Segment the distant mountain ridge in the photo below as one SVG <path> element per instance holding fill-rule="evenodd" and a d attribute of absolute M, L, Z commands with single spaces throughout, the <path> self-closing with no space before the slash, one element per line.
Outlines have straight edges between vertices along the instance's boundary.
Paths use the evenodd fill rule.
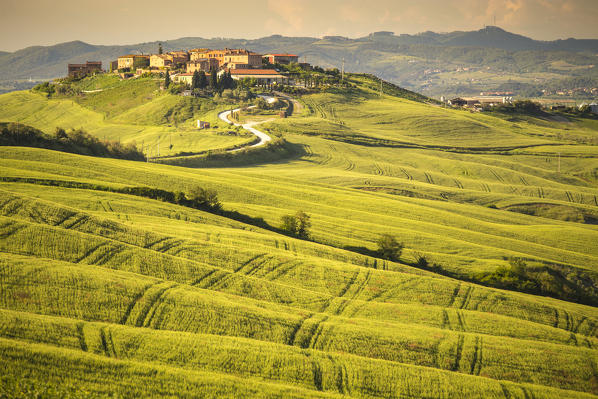
<path fill-rule="evenodd" d="M 288 37 L 276 35 L 250 40 L 240 39 L 188 37 L 161 42 L 165 51 L 203 47 L 219 48 L 226 47 L 248 48 L 258 52 L 291 52 L 300 55 L 301 60 L 326 67 L 339 67 L 345 58 L 347 71 L 374 73 L 390 81 L 421 92 L 434 85 L 425 76 L 427 70 L 437 70 L 444 67 L 454 69 L 460 66 L 488 67 L 498 71 L 508 71 L 515 73 L 534 71 L 552 72 L 550 63 L 557 61 L 590 68 L 598 63 L 598 39 L 571 39 L 551 41 L 538 41 L 491 26 L 476 31 L 443 33 L 427 32 L 413 35 L 405 34 L 396 35 L 389 31 L 377 32 L 361 38 L 349 38 L 341 36 L 309 37 Z M 105 64 L 126 53 L 152 53 L 157 51 L 158 41 L 128 45 L 92 45 L 78 40 L 51 46 L 35 46 L 9 53 L 0 51 L 0 81 L 7 81 L 32 78 L 37 79 L 47 79 L 64 76 L 67 64 L 96 60 Z M 555 71 L 564 74 L 563 79 L 578 75 L 573 72 Z M 598 72 L 595 68 L 583 76 L 598 77 Z"/>

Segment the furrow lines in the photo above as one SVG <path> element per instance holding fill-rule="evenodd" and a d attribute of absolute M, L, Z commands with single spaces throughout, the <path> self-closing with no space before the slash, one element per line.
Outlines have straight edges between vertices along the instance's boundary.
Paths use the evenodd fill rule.
<path fill-rule="evenodd" d="M 174 284 L 161 290 L 156 296 L 155 300 L 151 304 L 147 316 L 143 322 L 142 327 L 150 327 L 151 323 L 155 316 L 156 312 L 159 307 L 163 302 L 167 294 L 166 293 L 177 286 L 177 284 Z"/>
<path fill-rule="evenodd" d="M 262 276 L 263 279 L 267 277 L 271 281 L 278 279 L 286 274 L 294 268 L 296 264 L 301 262 L 295 261 L 287 261 L 279 264 L 274 268 L 269 271 L 269 272 Z M 281 267 L 286 264 L 288 266 Z"/>
<path fill-rule="evenodd" d="M 424 173 L 427 183 L 431 184 L 435 184 L 433 179 L 431 175 L 431 174 L 427 173 L 429 172 L 424 172 Z"/>
<path fill-rule="evenodd" d="M 315 349 L 316 349 L 317 342 L 320 338 L 322 334 L 323 328 L 322 324 L 326 322 L 328 320 L 329 316 L 324 316 L 312 329 L 313 333 L 312 337 L 309 340 L 309 345 L 308 347 Z"/>
<path fill-rule="evenodd" d="M 234 272 L 237 273 L 241 271 L 244 267 L 250 264 L 256 260 L 263 257 L 267 255 L 267 253 L 261 253 L 263 254 L 259 254 L 240 264 L 237 268 L 233 269 Z"/>
<path fill-rule="evenodd" d="M 19 232 L 19 231 L 27 229 L 27 226 L 18 223 L 13 221 L 9 221 L 1 226 L 0 227 L 0 239 L 4 239 Z"/>
<path fill-rule="evenodd" d="M 504 183 L 504 179 L 495 171 L 496 170 L 490 169 L 490 171 L 499 182 Z"/>
<path fill-rule="evenodd" d="M 193 286 L 197 286 L 203 281 L 211 276 L 216 272 L 219 270 L 217 269 L 213 269 L 198 279 L 194 281 L 189 285 Z"/>
<path fill-rule="evenodd" d="M 455 362 L 453 366 L 452 371 L 458 371 L 460 367 L 460 362 L 461 360 L 464 343 L 464 336 L 463 334 L 459 334 L 457 345 L 456 349 Z"/>
<path fill-rule="evenodd" d="M 154 298 L 148 298 L 147 302 L 140 312 L 135 323 L 135 327 L 144 327 L 144 322 L 153 306 L 160 296 L 164 292 L 170 288 L 171 286 L 160 289 L 157 294 L 155 294 Z"/>
<path fill-rule="evenodd" d="M 357 270 L 353 275 L 350 280 L 346 285 L 337 295 L 339 297 L 343 297 L 350 288 L 355 282 L 357 278 L 360 273 L 360 270 Z"/>
<path fill-rule="evenodd" d="M 88 347 L 86 343 L 84 332 L 84 324 L 83 322 L 79 322 L 76 326 L 78 334 L 78 337 L 81 349 L 82 350 L 86 352 L 88 351 Z"/>
<path fill-rule="evenodd" d="M 139 293 L 135 296 L 128 306 L 123 316 L 120 321 L 120 325 L 121 324 L 125 325 L 126 324 L 132 310 L 143 296 L 145 295 L 150 288 L 151 288 L 158 284 L 156 283 L 152 284 L 150 284 L 144 287 L 144 289 Z"/>
<path fill-rule="evenodd" d="M 468 288 L 464 296 L 463 302 L 462 303 L 460 307 L 461 309 L 465 309 L 469 303 L 469 302 L 471 299 L 471 294 L 474 289 L 473 286 L 468 286 Z"/>
<path fill-rule="evenodd" d="M 109 243 L 103 242 L 101 243 L 96 245 L 89 249 L 80 257 L 73 262 L 76 263 L 80 263 L 85 259 L 89 257 L 95 252 L 101 248 L 109 245 L 107 244 Z"/>
<path fill-rule="evenodd" d="M 459 294 L 461 287 L 462 283 L 458 283 L 453 292 L 449 304 L 448 302 L 447 307 L 452 307 L 454 304 Z"/>
<path fill-rule="evenodd" d="M 475 341 L 475 345 L 474 350 L 473 357 L 470 370 L 470 374 L 475 375 L 479 375 L 481 368 L 481 349 L 482 341 L 481 337 L 477 336 L 476 335 Z"/>

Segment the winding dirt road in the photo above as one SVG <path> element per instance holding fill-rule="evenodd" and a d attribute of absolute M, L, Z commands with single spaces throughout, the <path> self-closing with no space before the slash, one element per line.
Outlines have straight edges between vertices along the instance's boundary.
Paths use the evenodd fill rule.
<path fill-rule="evenodd" d="M 227 123 L 236 126 L 240 126 L 244 129 L 250 132 L 260 139 L 257 143 L 228 151 L 231 152 L 236 152 L 248 148 L 249 148 L 262 146 L 273 139 L 269 135 L 261 131 L 254 128 L 254 126 L 264 123 L 268 122 L 272 119 L 268 120 L 259 122 L 251 122 L 243 124 L 233 122 L 229 120 L 229 117 L 232 112 L 237 112 L 241 110 L 241 107 L 233 110 L 224 111 L 218 114 L 219 119 Z M 275 100 L 275 98 L 270 96 L 259 96 L 267 100 L 265 101 L 271 102 Z M 257 106 L 252 106 L 247 108 L 249 109 Z"/>

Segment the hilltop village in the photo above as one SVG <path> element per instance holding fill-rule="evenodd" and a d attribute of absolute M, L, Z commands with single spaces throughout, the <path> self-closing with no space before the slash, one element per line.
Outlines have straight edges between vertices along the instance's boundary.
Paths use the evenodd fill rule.
<path fill-rule="evenodd" d="M 168 80 L 184 88 L 180 93 L 184 95 L 192 94 L 191 89 L 208 86 L 209 82 L 222 81 L 229 82 L 220 88 L 233 88 L 240 82 L 246 87 L 259 86 L 278 87 L 284 91 L 284 86 L 305 89 L 342 83 L 344 74 L 336 69 L 327 70 L 299 61 L 299 55 L 285 53 L 279 54 L 261 54 L 245 49 L 217 49 L 201 48 L 163 52 L 160 44 L 157 54 L 129 54 L 120 56 L 108 64 L 108 73 L 118 74 L 123 80 L 144 75 L 157 75 L 161 77 L 168 75 Z M 598 105 L 584 103 L 577 107 L 568 108 L 562 105 L 555 105 L 548 107 L 528 101 L 514 101 L 512 92 L 482 92 L 479 96 L 448 98 L 442 96 L 439 102 L 449 107 L 466 109 L 472 112 L 487 111 L 497 109 L 538 113 L 545 107 L 553 111 L 564 111 L 585 112 L 598 114 Z M 104 73 L 101 61 L 88 61 L 84 64 L 68 64 L 68 77 L 73 78 L 81 78 L 94 73 Z M 312 72 L 325 72 L 329 76 L 323 79 L 316 74 L 312 76 Z"/>
<path fill-rule="evenodd" d="M 289 83 L 289 78 L 278 71 L 274 66 L 295 64 L 305 70 L 310 70 L 311 66 L 306 63 L 299 63 L 299 57 L 294 54 L 260 54 L 244 49 L 224 49 L 216 50 L 204 48 L 198 49 L 174 51 L 163 53 L 161 45 L 157 54 L 134 54 L 122 55 L 108 65 L 108 72 L 118 74 L 124 79 L 147 74 L 168 74 L 173 82 L 191 85 L 195 72 L 203 73 L 207 80 L 210 74 L 215 73 L 220 77 L 227 72 L 233 80 L 252 79 L 258 84 L 282 84 Z M 79 78 L 98 72 L 103 72 L 101 62 L 89 61 L 84 64 L 68 64 L 68 76 Z"/>

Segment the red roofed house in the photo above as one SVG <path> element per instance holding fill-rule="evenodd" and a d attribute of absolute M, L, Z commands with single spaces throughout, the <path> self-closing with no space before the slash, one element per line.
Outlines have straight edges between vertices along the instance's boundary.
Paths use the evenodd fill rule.
<path fill-rule="evenodd" d="M 230 69 L 231 77 L 235 80 L 239 80 L 247 78 L 251 79 L 255 79 L 261 84 L 284 83 L 288 81 L 287 77 L 272 69 Z M 220 73 L 221 74 L 225 72 L 223 69 Z"/>
<path fill-rule="evenodd" d="M 283 64 L 298 63 L 299 59 L 300 58 L 296 55 L 292 54 L 268 54 L 263 56 L 264 60 L 268 61 L 271 64 Z"/>

